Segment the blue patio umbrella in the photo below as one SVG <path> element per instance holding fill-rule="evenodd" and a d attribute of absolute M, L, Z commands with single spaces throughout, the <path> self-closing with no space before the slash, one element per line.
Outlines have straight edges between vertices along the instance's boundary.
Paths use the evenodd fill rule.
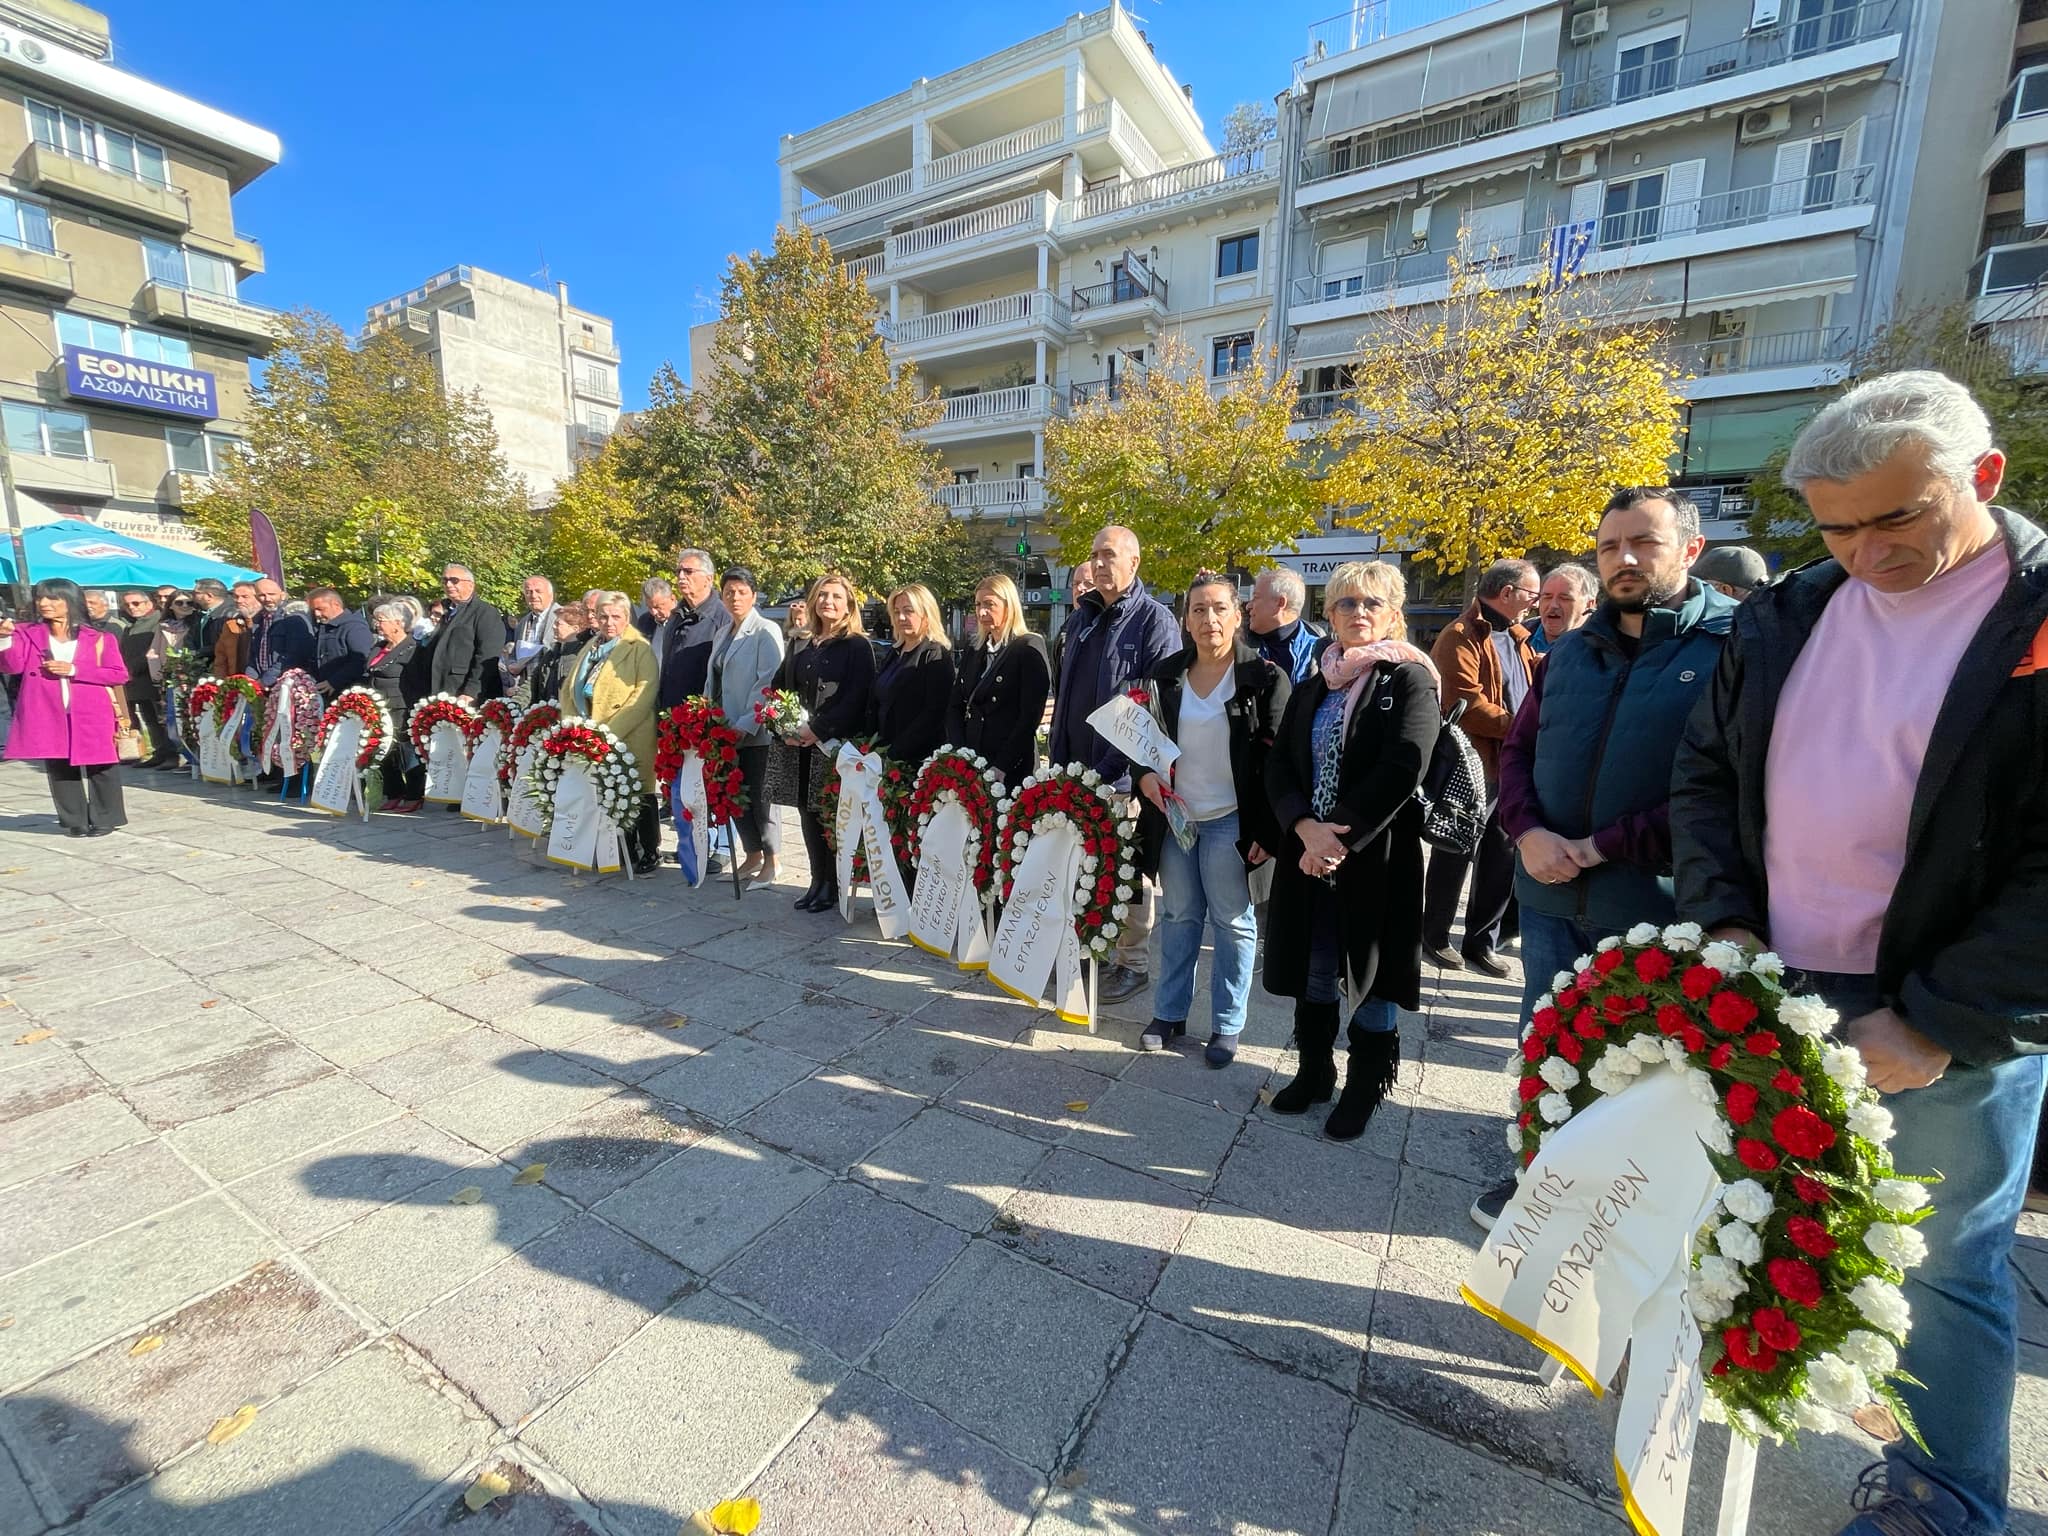
<path fill-rule="evenodd" d="M 114 533 L 85 520 L 68 519 L 26 527 L 22 536 L 31 580 L 67 578 L 84 587 L 151 587 L 170 584 L 188 588 L 199 578 L 212 577 L 227 582 L 255 579 L 257 573 L 233 565 L 129 535 Z M 0 570 L 8 581 L 16 580 L 11 553 L 0 548 Z"/>

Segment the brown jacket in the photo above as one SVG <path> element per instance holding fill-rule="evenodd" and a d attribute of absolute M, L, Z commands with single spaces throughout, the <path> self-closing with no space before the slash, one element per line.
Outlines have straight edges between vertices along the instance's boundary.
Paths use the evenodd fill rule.
<path fill-rule="evenodd" d="M 213 676 L 223 678 L 237 675 L 247 671 L 249 642 L 251 625 L 249 620 L 237 614 L 225 620 L 215 644 L 211 670 Z"/>
<path fill-rule="evenodd" d="M 1497 780 L 1500 743 L 1507 735 L 1513 720 L 1498 652 L 1492 640 L 1498 622 L 1477 600 L 1441 631 L 1432 649 L 1432 658 L 1441 677 L 1440 696 L 1445 713 L 1462 701 L 1468 706 L 1458 723 L 1475 745 L 1490 785 Z M 1528 644 L 1529 631 L 1519 624 L 1508 628 L 1527 678 L 1537 661 Z"/>

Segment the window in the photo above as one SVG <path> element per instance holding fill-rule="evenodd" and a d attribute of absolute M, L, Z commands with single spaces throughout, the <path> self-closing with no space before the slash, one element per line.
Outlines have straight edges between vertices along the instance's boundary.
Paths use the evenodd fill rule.
<path fill-rule="evenodd" d="M 238 298 L 235 275 L 231 264 L 224 259 L 204 252 L 189 250 L 171 243 L 145 237 L 142 241 L 148 280 L 168 287 L 216 295 L 232 299 Z"/>
<path fill-rule="evenodd" d="M 1846 46 L 1858 40 L 1860 0 L 1796 0 L 1793 10 L 1792 51 L 1796 57 Z"/>
<path fill-rule="evenodd" d="M 616 393 L 616 385 L 609 371 L 599 367 L 585 366 L 579 370 L 579 385 L 586 392 L 593 392 L 602 396 L 608 396 Z"/>
<path fill-rule="evenodd" d="M 171 467 L 177 472 L 205 476 L 218 474 L 232 455 L 240 453 L 245 446 L 242 440 L 231 435 L 181 427 L 166 427 Z"/>
<path fill-rule="evenodd" d="M 1216 275 L 1219 279 L 1257 272 L 1259 262 L 1259 231 L 1221 238 L 1218 243 Z"/>
<path fill-rule="evenodd" d="M 55 250 L 49 211 L 40 204 L 26 202 L 10 196 L 0 195 L 0 244 L 51 253 Z"/>
<path fill-rule="evenodd" d="M 1683 39 L 1683 23 L 1651 33 L 1641 33 L 1622 39 L 1618 47 L 1614 98 L 1618 103 L 1672 91 L 1678 82 L 1679 56 Z"/>
<path fill-rule="evenodd" d="M 51 408 L 31 403 L 9 401 L 0 405 L 0 417 L 9 451 L 17 453 L 44 454 L 58 457 L 88 459 L 92 457 L 88 420 L 82 412 Z"/>
<path fill-rule="evenodd" d="M 608 435 L 613 431 L 614 420 L 610 412 L 600 407 L 584 404 L 580 412 L 583 425 L 591 431 Z"/>
<path fill-rule="evenodd" d="M 1226 377 L 1247 371 L 1253 366 L 1253 333 L 1243 332 L 1212 338 L 1211 371 L 1213 377 Z"/>
<path fill-rule="evenodd" d="M 162 146 L 122 130 L 110 128 L 58 107 L 32 100 L 27 103 L 31 133 L 36 141 L 68 156 L 93 163 L 155 186 L 169 187 L 167 156 Z"/>
<path fill-rule="evenodd" d="M 190 341 L 102 319 L 61 312 L 55 316 L 59 346 L 73 346 L 186 368 L 195 366 Z"/>
<path fill-rule="evenodd" d="M 1807 160 L 1803 211 L 1813 211 L 1830 207 L 1836 200 L 1844 140 L 1839 135 L 1815 140 Z"/>
<path fill-rule="evenodd" d="M 1630 245 L 1656 239 L 1660 228 L 1665 182 L 1664 173 L 1657 172 L 1606 186 L 1599 242 L 1604 247 Z"/>

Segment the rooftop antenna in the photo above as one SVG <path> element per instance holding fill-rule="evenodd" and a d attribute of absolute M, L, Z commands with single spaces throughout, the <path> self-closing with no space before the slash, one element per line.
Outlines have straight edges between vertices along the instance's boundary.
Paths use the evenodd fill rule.
<path fill-rule="evenodd" d="M 530 274 L 531 278 L 539 279 L 542 284 L 547 284 L 551 282 L 551 271 L 545 253 L 544 247 L 538 247 L 540 258 L 540 266 L 537 271 Z"/>

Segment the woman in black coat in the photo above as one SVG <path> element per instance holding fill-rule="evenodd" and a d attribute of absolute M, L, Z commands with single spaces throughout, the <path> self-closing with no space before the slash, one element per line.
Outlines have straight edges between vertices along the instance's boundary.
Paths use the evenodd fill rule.
<path fill-rule="evenodd" d="M 1157 980 L 1153 1019 L 1139 1039 L 1141 1050 L 1159 1050 L 1185 1033 L 1205 925 L 1212 941 L 1211 1034 L 1204 1055 L 1209 1066 L 1222 1069 L 1234 1060 L 1256 961 L 1255 905 L 1270 888 L 1273 854 L 1283 843 L 1265 788 L 1265 763 L 1291 692 L 1288 676 L 1245 644 L 1241 636 L 1243 615 L 1232 579 L 1203 572 L 1189 585 L 1184 621 L 1191 645 L 1159 665 L 1151 675 L 1150 708 L 1181 752 L 1171 771 L 1170 787 L 1191 825 L 1193 845 L 1185 848 L 1171 835 L 1165 812 L 1169 787 L 1156 773 L 1137 771 L 1133 783 L 1142 801 L 1139 835 L 1145 863 L 1159 871 L 1163 968 Z"/>
<path fill-rule="evenodd" d="M 810 719 L 794 742 L 803 749 L 798 758 L 799 816 L 812 874 L 811 887 L 793 903 L 799 910 L 825 912 L 837 906 L 839 894 L 835 862 L 814 802 L 813 786 L 828 770 L 820 746 L 860 735 L 873 729 L 875 654 L 862 628 L 857 597 L 850 577 L 830 571 L 813 582 L 805 598 L 811 629 L 809 642 L 789 652 L 778 680 L 778 687 L 795 690 Z"/>
<path fill-rule="evenodd" d="M 1024 626 L 1020 594 L 1007 574 L 985 577 L 975 593 L 976 637 L 958 658 L 957 677 L 947 719 L 947 735 L 953 744 L 984 758 L 1012 789 L 1035 767 L 1036 738 L 1052 682 L 1045 642 Z"/>
<path fill-rule="evenodd" d="M 878 745 L 884 756 L 903 763 L 913 775 L 936 748 L 946 742 L 947 713 L 956 680 L 954 658 L 933 593 L 919 583 L 899 588 L 889 599 L 888 613 L 896 645 L 875 679 Z"/>
<path fill-rule="evenodd" d="M 1294 998 L 1299 1074 L 1271 1100 L 1276 1113 L 1297 1114 L 1331 1097 L 1337 1082 L 1333 1055 L 1341 988 L 1357 1000 L 1349 1024 L 1350 1064 L 1343 1092 L 1324 1129 L 1331 1139 L 1355 1140 L 1393 1084 L 1399 1059 L 1398 1008 L 1420 1008 L 1422 863 L 1420 808 L 1414 797 L 1430 759 L 1440 724 L 1436 672 L 1426 656 L 1403 639 L 1405 585 L 1395 565 L 1350 561 L 1333 571 L 1324 598 L 1334 637 L 1314 674 L 1295 689 L 1265 767 L 1273 816 L 1283 831 L 1268 916 L 1264 985 L 1270 993 Z"/>
<path fill-rule="evenodd" d="M 556 702 L 575 658 L 590 637 L 588 615 L 581 601 L 569 601 L 556 605 L 551 639 L 534 657 L 526 669 L 527 696 L 531 704 Z"/>
<path fill-rule="evenodd" d="M 391 719 L 394 736 L 386 762 L 384 810 L 402 814 L 417 812 L 423 802 L 425 766 L 412 744 L 407 727 L 410 710 L 427 692 L 426 670 L 417 643 L 409 633 L 409 612 L 395 601 L 376 605 L 370 616 L 375 641 L 366 665 L 368 686 L 381 698 Z"/>

